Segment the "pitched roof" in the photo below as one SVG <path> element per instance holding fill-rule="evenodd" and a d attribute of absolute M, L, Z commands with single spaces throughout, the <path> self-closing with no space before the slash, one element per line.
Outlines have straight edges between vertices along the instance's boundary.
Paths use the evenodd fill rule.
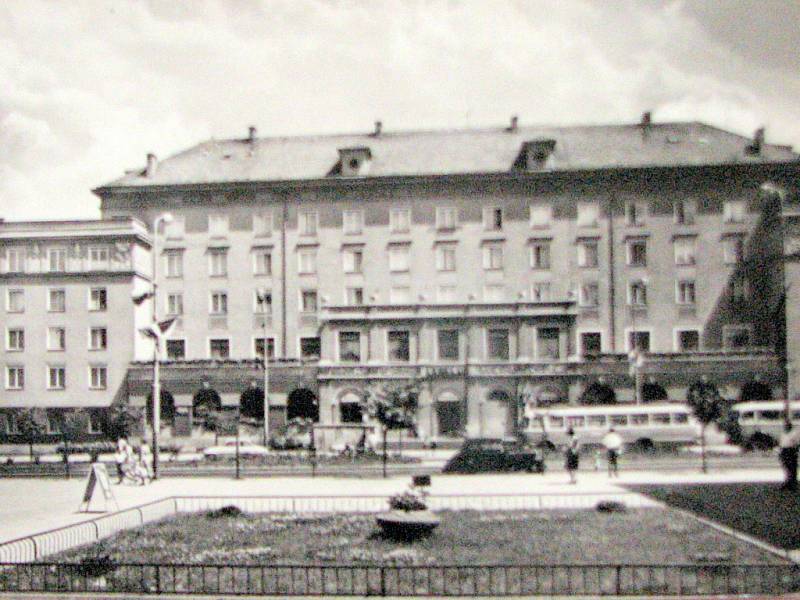
<path fill-rule="evenodd" d="M 512 132 L 505 128 L 399 132 L 383 132 L 378 136 L 367 134 L 285 137 L 206 141 L 159 162 L 154 173 L 147 177 L 144 170 L 133 171 L 103 187 L 128 187 L 226 182 L 312 180 L 335 176 L 341 148 L 368 147 L 372 156 L 365 177 L 502 173 L 511 171 L 525 142 L 533 140 L 556 140 L 555 148 L 547 164 L 547 171 L 567 171 L 624 168 L 749 164 L 797 161 L 800 157 L 790 147 L 764 144 L 759 155 L 750 155 L 746 151 L 751 139 L 698 122 L 660 124 L 551 127 L 520 127 Z"/>

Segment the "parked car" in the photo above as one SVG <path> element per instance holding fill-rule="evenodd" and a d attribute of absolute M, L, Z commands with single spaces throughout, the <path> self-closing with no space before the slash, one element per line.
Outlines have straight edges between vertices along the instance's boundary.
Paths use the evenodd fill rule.
<path fill-rule="evenodd" d="M 541 452 L 518 440 L 484 439 L 468 439 L 457 454 L 445 465 L 443 472 L 465 473 L 494 472 L 525 471 L 533 473 L 543 473 L 545 467 Z"/>
<path fill-rule="evenodd" d="M 203 450 L 203 455 L 208 458 L 212 458 L 234 457 L 236 454 L 236 448 L 237 442 L 233 440 L 220 445 L 208 447 Z M 241 440 L 239 443 L 239 453 L 240 457 L 254 457 L 265 456 L 270 453 L 269 449 L 263 446 L 255 444 L 249 441 Z"/>

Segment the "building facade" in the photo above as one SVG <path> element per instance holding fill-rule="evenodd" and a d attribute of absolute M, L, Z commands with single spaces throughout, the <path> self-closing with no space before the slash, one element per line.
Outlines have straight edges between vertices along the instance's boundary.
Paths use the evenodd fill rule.
<path fill-rule="evenodd" d="M 175 435 L 199 434 L 200 404 L 242 408 L 258 419 L 263 376 L 260 359 L 266 349 L 270 357 L 270 421 L 306 415 L 328 426 L 362 423 L 360 400 L 369 386 L 415 381 L 421 390 L 417 433 L 424 438 L 509 435 L 524 426 L 526 408 L 547 403 L 577 402 L 590 384 L 611 388 L 620 402 L 662 399 L 685 401 L 687 387 L 702 377 L 715 381 L 725 396 L 738 399 L 744 388 L 780 396 L 800 390 L 791 365 L 800 342 L 792 334 L 793 317 L 791 243 L 800 162 L 790 148 L 766 144 L 761 130 L 750 140 L 700 123 L 654 124 L 647 115 L 638 125 L 556 128 L 510 127 L 467 131 L 385 133 L 379 125 L 367 135 L 258 139 L 253 128 L 244 139 L 207 142 L 160 162 L 150 155 L 146 167 L 96 189 L 105 222 L 147 223 L 157 252 L 157 314 L 178 318 L 167 342 L 162 384 L 175 411 L 166 424 Z M 146 404 L 153 370 L 146 349 L 137 355 L 134 341 L 125 383 L 129 402 Z M 155 229 L 152 224 L 167 212 L 171 218 Z"/>

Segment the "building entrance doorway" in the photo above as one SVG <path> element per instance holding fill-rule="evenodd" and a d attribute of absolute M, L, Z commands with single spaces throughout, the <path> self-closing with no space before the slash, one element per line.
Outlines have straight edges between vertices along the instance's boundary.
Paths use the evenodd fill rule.
<path fill-rule="evenodd" d="M 464 426 L 464 418 L 463 403 L 454 392 L 445 392 L 439 396 L 436 405 L 436 414 L 438 426 L 438 435 L 445 437 L 458 437 L 462 435 Z"/>

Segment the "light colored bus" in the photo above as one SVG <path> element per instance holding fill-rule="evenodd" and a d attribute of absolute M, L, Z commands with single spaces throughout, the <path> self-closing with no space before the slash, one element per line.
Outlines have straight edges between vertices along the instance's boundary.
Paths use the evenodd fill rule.
<path fill-rule="evenodd" d="M 776 441 L 779 440 L 783 427 L 785 411 L 785 401 L 780 400 L 776 401 L 759 401 L 739 403 L 733 405 L 731 409 L 735 416 L 742 430 L 742 434 L 747 438 L 758 432 L 768 435 Z M 800 426 L 800 401 L 792 401 L 789 408 L 792 422 L 794 427 Z"/>
<path fill-rule="evenodd" d="M 545 439 L 558 446 L 567 443 L 567 431 L 571 427 L 581 444 L 600 444 L 604 435 L 613 427 L 626 444 L 636 444 L 644 448 L 651 447 L 655 444 L 694 444 L 700 436 L 700 425 L 686 404 L 646 404 L 648 405 L 576 406 L 541 409 L 529 409 L 526 413 L 528 420 L 526 431 L 528 437 L 534 440 Z"/>

